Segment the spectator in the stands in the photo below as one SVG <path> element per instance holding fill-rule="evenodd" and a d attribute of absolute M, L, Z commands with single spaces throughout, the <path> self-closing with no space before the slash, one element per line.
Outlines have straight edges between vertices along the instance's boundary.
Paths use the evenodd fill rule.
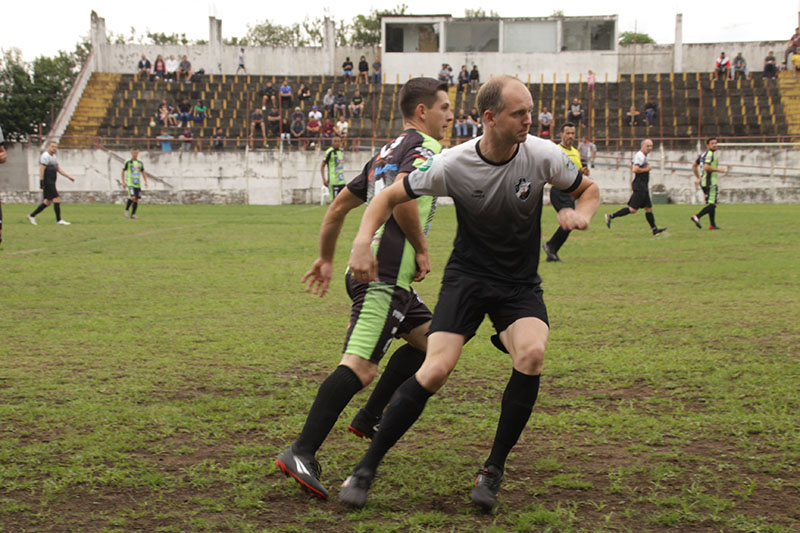
<path fill-rule="evenodd" d="M 290 128 L 291 130 L 290 124 L 287 118 L 283 117 L 281 120 L 280 118 L 279 127 L 281 142 L 282 145 L 285 142 L 289 146 L 291 138 Z"/>
<path fill-rule="evenodd" d="M 750 79 L 750 73 L 746 61 L 743 57 L 742 52 L 739 52 L 734 59 L 733 64 L 733 79 L 735 79 L 741 74 L 745 79 Z"/>
<path fill-rule="evenodd" d="M 321 138 L 321 145 L 324 146 L 329 143 L 330 139 L 332 139 L 334 135 L 334 125 L 330 118 L 326 116 L 323 120 L 320 130 Z"/>
<path fill-rule="evenodd" d="M 358 74 L 356 78 L 356 84 L 361 83 L 362 78 L 365 84 L 369 82 L 369 65 L 367 61 L 365 56 L 361 55 L 358 67 Z"/>
<path fill-rule="evenodd" d="M 541 111 L 538 116 L 538 127 L 537 136 L 544 139 L 552 139 L 551 133 L 553 117 L 546 106 L 543 106 Z"/>
<path fill-rule="evenodd" d="M 160 135 L 156 137 L 159 140 L 162 152 L 171 152 L 172 148 L 171 141 L 174 137 L 168 133 L 166 129 L 162 129 Z"/>
<path fill-rule="evenodd" d="M 143 78 L 148 79 L 150 78 L 151 63 L 143 53 L 137 66 L 138 70 L 138 75 Z"/>
<path fill-rule="evenodd" d="M 305 116 L 300 107 L 296 106 L 294 110 L 290 116 L 290 123 L 294 121 L 300 119 L 298 120 L 304 121 Z"/>
<path fill-rule="evenodd" d="M 218 128 L 212 137 L 213 143 L 212 149 L 215 151 L 222 151 L 224 147 L 224 134 L 222 128 Z"/>
<path fill-rule="evenodd" d="M 193 120 L 196 122 L 204 122 L 208 118 L 210 118 L 210 115 L 208 107 L 203 100 L 198 100 L 196 104 L 193 107 L 191 112 Z"/>
<path fill-rule="evenodd" d="M 480 82 L 480 76 L 479 71 L 476 65 L 472 65 L 474 66 L 470 72 L 470 88 L 472 93 L 476 93 Z"/>
<path fill-rule="evenodd" d="M 770 51 L 766 57 L 764 61 L 763 74 L 763 78 L 769 78 L 774 79 L 777 75 L 777 66 L 776 59 L 774 55 L 774 51 Z"/>
<path fill-rule="evenodd" d="M 467 123 L 471 128 L 472 134 L 472 138 L 475 138 L 480 132 L 482 124 L 482 120 L 481 115 L 476 107 L 473 107 L 467 117 Z"/>
<path fill-rule="evenodd" d="M 292 88 L 289 84 L 288 79 L 284 79 L 279 89 L 280 105 L 281 109 L 288 111 L 291 107 L 292 101 Z"/>
<path fill-rule="evenodd" d="M 352 81 L 353 77 L 353 63 L 348 55 L 342 65 L 342 74 L 344 83 L 346 84 Z"/>
<path fill-rule="evenodd" d="M 178 72 L 178 79 L 180 79 L 180 76 L 183 75 L 185 81 L 189 81 L 191 77 L 192 73 L 192 67 L 191 63 L 186 55 L 184 55 L 179 65 Z"/>
<path fill-rule="evenodd" d="M 591 70 L 588 71 L 587 80 L 587 87 L 588 91 L 592 91 L 595 89 L 596 81 L 596 77 L 595 73 Z"/>
<path fill-rule="evenodd" d="M 343 90 L 340 88 L 334 98 L 334 112 L 336 116 L 346 116 L 347 101 Z"/>
<path fill-rule="evenodd" d="M 290 128 L 291 138 L 293 141 L 297 142 L 298 148 L 304 148 L 307 146 L 308 142 L 305 136 L 305 125 L 301 114 L 301 116 L 292 121 Z"/>
<path fill-rule="evenodd" d="M 583 123 L 585 119 L 585 114 L 581 103 L 579 97 L 574 97 L 569 107 L 569 111 L 567 117 L 567 121 L 577 125 Z"/>
<path fill-rule="evenodd" d="M 267 115 L 267 120 L 269 127 L 270 135 L 277 138 L 279 136 L 281 127 L 281 118 L 279 110 L 276 106 L 272 106 L 269 111 Z"/>
<path fill-rule="evenodd" d="M 319 120 L 316 116 L 312 116 L 314 117 L 310 117 L 306 125 L 306 134 L 310 142 L 310 147 L 313 148 L 320 137 L 321 127 Z"/>
<path fill-rule="evenodd" d="M 307 101 L 311 98 L 311 92 L 309 87 L 305 83 L 301 83 L 298 89 L 297 93 L 298 99 L 300 103 Z"/>
<path fill-rule="evenodd" d="M 339 136 L 344 139 L 347 137 L 349 130 L 349 123 L 344 116 L 340 116 L 338 120 L 334 126 L 334 134 Z"/>
<path fill-rule="evenodd" d="M 363 115 L 364 107 L 364 100 L 359 90 L 355 89 L 349 108 L 351 116 L 355 117 L 359 117 Z"/>
<path fill-rule="evenodd" d="M 784 66 L 786 70 L 792 69 L 791 62 L 791 58 L 794 53 L 800 49 L 800 27 L 797 27 L 794 32 L 788 43 L 785 53 L 784 62 Z"/>
<path fill-rule="evenodd" d="M 583 166 L 591 165 L 592 168 L 594 168 L 597 151 L 596 144 L 592 143 L 588 135 L 584 135 L 581 142 L 577 146 Z"/>
<path fill-rule="evenodd" d="M 193 147 L 193 143 L 194 135 L 192 131 L 187 126 L 183 131 L 179 137 L 183 141 L 182 150 L 185 151 L 191 151 Z"/>
<path fill-rule="evenodd" d="M 177 126 L 178 122 L 174 109 L 171 105 L 167 103 L 166 99 L 162 99 L 157 112 L 158 121 L 161 125 L 168 126 Z"/>
<path fill-rule="evenodd" d="M 639 116 L 641 113 L 636 109 L 635 105 L 631 104 L 629 111 L 625 115 L 629 117 L 628 126 L 635 126 L 639 124 Z"/>
<path fill-rule="evenodd" d="M 191 113 L 192 107 L 189 102 L 185 97 L 178 105 L 178 119 L 182 124 L 183 126 L 187 126 L 189 122 L 193 122 L 193 117 Z"/>
<path fill-rule="evenodd" d="M 467 116 L 465 112 L 464 108 L 461 108 L 458 113 L 455 119 L 455 130 L 456 138 L 467 138 Z"/>
<path fill-rule="evenodd" d="M 317 105 L 313 105 L 311 110 L 308 114 L 309 122 L 313 119 L 316 119 L 320 124 L 323 116 L 322 112 L 320 112 L 318 107 Z"/>
<path fill-rule="evenodd" d="M 335 98 L 333 93 L 333 89 L 329 88 L 324 96 L 322 101 L 323 107 L 325 111 L 326 116 L 332 117 L 334 113 L 334 104 Z"/>
<path fill-rule="evenodd" d="M 153 73 L 156 77 L 160 78 L 164 78 L 166 75 L 166 64 L 161 55 L 158 55 L 153 65 Z"/>
<path fill-rule="evenodd" d="M 646 118 L 648 127 L 653 126 L 655 118 L 657 111 L 657 104 L 654 96 L 650 95 L 644 107 L 645 117 Z"/>
<path fill-rule="evenodd" d="M 265 145 L 267 136 L 264 121 L 264 116 L 262 110 L 257 108 L 251 114 L 250 142 L 252 148 L 252 142 L 255 137 L 255 131 L 257 128 L 261 130 L 261 134 Z"/>
<path fill-rule="evenodd" d="M 266 110 L 268 104 L 272 107 L 276 107 L 277 103 L 275 97 L 275 90 L 273 86 L 273 82 L 268 79 L 262 92 L 262 110 Z"/>
<path fill-rule="evenodd" d="M 470 75 L 467 69 L 466 65 L 462 65 L 461 69 L 458 75 L 458 91 L 460 92 L 465 91 L 467 86 L 469 85 Z"/>
<path fill-rule="evenodd" d="M 373 61 L 372 68 L 372 84 L 380 84 L 382 81 L 382 65 L 379 57 L 377 55 Z"/>
<path fill-rule="evenodd" d="M 723 79 L 729 77 L 730 73 L 730 59 L 725 54 L 725 52 L 721 52 L 720 56 L 716 59 L 715 69 L 716 79 L 719 79 L 721 74 Z"/>
<path fill-rule="evenodd" d="M 165 61 L 166 71 L 166 79 L 170 81 L 177 79 L 177 72 L 180 64 L 177 59 L 175 59 L 174 55 L 170 55 L 169 59 Z"/>

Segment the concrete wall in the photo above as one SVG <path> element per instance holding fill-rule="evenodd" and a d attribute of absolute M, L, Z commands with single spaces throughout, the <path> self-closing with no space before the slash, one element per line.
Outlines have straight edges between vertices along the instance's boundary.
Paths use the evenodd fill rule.
<path fill-rule="evenodd" d="M 786 41 L 754 41 L 750 42 L 702 43 L 683 44 L 681 48 L 682 54 L 681 69 L 676 72 L 713 72 L 716 60 L 723 51 L 732 59 L 741 51 L 749 68 L 754 71 L 763 71 L 763 62 L 769 51 L 774 51 L 779 63 L 783 61 L 782 55 L 786 45 Z M 648 44 L 619 46 L 619 70 L 620 74 L 669 72 L 672 70 L 673 44 Z"/>
<path fill-rule="evenodd" d="M 28 190 L 28 181 L 27 177 L 28 171 L 28 152 L 25 145 L 6 143 L 7 162 L 0 166 L 0 191 Z"/>

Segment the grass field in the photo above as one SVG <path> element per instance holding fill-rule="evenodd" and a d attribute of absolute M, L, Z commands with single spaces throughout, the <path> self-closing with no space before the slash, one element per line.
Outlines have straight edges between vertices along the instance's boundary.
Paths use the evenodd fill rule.
<path fill-rule="evenodd" d="M 124 219 L 120 205 L 65 205 L 63 213 L 73 226 L 56 227 L 51 209 L 41 214 L 36 228 L 23 218 L 32 206 L 4 205 L 4 241 L 0 250 L 0 531 L 686 531 L 800 531 L 800 205 L 722 205 L 718 210 L 719 232 L 697 230 L 689 219 L 693 206 L 656 206 L 656 218 L 669 232 L 653 239 L 640 212 L 604 227 L 601 214 L 617 208 L 604 205 L 588 232 L 575 232 L 560 253 L 564 263 L 540 265 L 552 327 L 539 399 L 530 422 L 510 460 L 496 513 L 484 516 L 469 506 L 469 490 L 493 438 L 502 392 L 511 370 L 509 358 L 490 347 L 488 320 L 473 339 L 447 385 L 429 403 L 424 415 L 384 461 L 365 510 L 353 512 L 331 501 L 312 500 L 275 469 L 274 458 L 297 436 L 320 381 L 337 365 L 350 308 L 340 275 L 324 300 L 304 293 L 300 278 L 316 257 L 318 228 L 325 208 L 310 206 L 144 206 L 139 221 Z M 344 430 L 367 395 L 355 397 L 319 453 L 323 482 L 334 495 L 367 446 Z M 453 207 L 441 207 L 429 235 L 433 273 L 417 289 L 432 307 L 456 227 Z M 343 272 L 360 211 L 347 221 L 337 253 L 336 271 Z M 555 216 L 548 206 L 542 223 L 545 236 L 555 230 Z"/>

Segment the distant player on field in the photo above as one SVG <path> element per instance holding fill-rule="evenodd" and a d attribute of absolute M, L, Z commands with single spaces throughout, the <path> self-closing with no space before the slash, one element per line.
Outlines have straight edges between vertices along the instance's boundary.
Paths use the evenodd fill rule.
<path fill-rule="evenodd" d="M 634 176 L 632 187 L 632 193 L 627 206 L 612 214 L 605 214 L 605 223 L 610 230 L 612 219 L 635 213 L 641 208 L 645 208 L 646 219 L 652 231 L 653 235 L 658 235 L 668 228 L 657 228 L 654 216 L 652 212 L 652 204 L 649 192 L 649 176 L 652 168 L 647 159 L 647 155 L 653 150 L 653 141 L 650 139 L 645 139 L 641 144 L 641 149 L 636 154 L 632 162 L 632 169 Z"/>
<path fill-rule="evenodd" d="M 326 150 L 321 167 L 321 173 L 323 184 L 329 191 L 329 201 L 333 201 L 338 194 L 345 188 L 346 182 L 344 171 L 344 152 L 342 149 L 342 138 L 336 135 L 332 140 L 332 146 Z"/>
<path fill-rule="evenodd" d="M 704 215 L 708 214 L 710 222 L 709 229 L 714 230 L 721 229 L 716 225 L 715 212 L 718 201 L 718 187 L 717 180 L 718 174 L 723 174 L 727 173 L 727 169 L 718 166 L 718 160 L 716 155 L 717 141 L 716 137 L 711 137 L 706 142 L 707 149 L 698 159 L 695 163 L 697 169 L 700 170 L 700 176 L 696 178 L 695 185 L 701 185 L 707 205 L 699 212 L 691 217 L 692 220 L 699 229 L 703 229 L 700 220 Z M 697 170 L 695 173 L 697 177 Z"/>
<path fill-rule="evenodd" d="M 37 225 L 35 217 L 52 203 L 54 207 L 56 219 L 58 225 L 70 225 L 70 223 L 61 218 L 61 211 L 60 207 L 61 199 L 56 187 L 57 174 L 60 174 L 74 182 L 76 180 L 68 174 L 60 167 L 56 155 L 59 144 L 55 141 L 50 141 L 45 152 L 40 156 L 40 185 L 43 190 L 43 198 L 42 202 L 27 218 L 31 224 Z"/>
<path fill-rule="evenodd" d="M 122 171 L 122 177 L 123 185 L 127 190 L 129 194 L 129 198 L 124 211 L 124 215 L 133 219 L 137 218 L 136 213 L 141 196 L 142 179 L 146 187 L 148 186 L 147 175 L 144 169 L 144 165 L 138 158 L 139 151 L 136 147 L 131 150 L 131 158 L 125 161 Z M 128 210 L 132 207 L 130 215 Z"/>
<path fill-rule="evenodd" d="M 432 197 L 398 207 L 374 236 L 373 248 L 381 264 L 376 281 L 357 281 L 347 272 L 345 280 L 348 293 L 353 303 L 341 363 L 320 386 L 301 433 L 297 440 L 276 459 L 276 466 L 316 497 L 326 499 L 329 494 L 320 481 L 320 468 L 315 455 L 343 410 L 355 394 L 368 385 L 375 377 L 378 365 L 394 337 L 400 337 L 409 342 L 395 351 L 372 395 L 347 428 L 358 435 L 371 438 L 386 406 L 397 387 L 418 369 L 424 358 L 431 313 L 411 287 L 412 281 L 421 281 L 430 270 L 424 234 L 431 223 L 436 204 Z M 307 290 L 322 296 L 328 291 L 336 242 L 347 213 L 362 204 L 368 202 L 386 186 L 403 178 L 441 150 L 440 140 L 445 136 L 453 117 L 449 102 L 447 84 L 430 78 L 413 78 L 400 91 L 400 106 L 404 121 L 404 131 L 370 160 L 359 175 L 347 184 L 327 210 L 320 233 L 320 256 L 303 278 Z"/>

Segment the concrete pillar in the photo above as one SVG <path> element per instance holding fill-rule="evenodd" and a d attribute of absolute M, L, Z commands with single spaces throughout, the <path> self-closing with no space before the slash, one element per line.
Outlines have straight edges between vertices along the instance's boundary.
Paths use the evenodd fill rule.
<path fill-rule="evenodd" d="M 675 39 L 673 47 L 673 72 L 678 73 L 683 72 L 682 24 L 682 14 L 676 14 L 675 27 Z"/>
<path fill-rule="evenodd" d="M 95 11 L 92 11 L 90 22 L 90 39 L 94 55 L 94 71 L 101 72 L 108 72 L 109 50 L 106 32 L 105 22 L 104 18 L 100 17 Z"/>
<path fill-rule="evenodd" d="M 324 64 L 323 69 L 325 75 L 335 75 L 336 71 L 335 59 L 336 43 L 336 21 L 326 16 L 324 19 L 323 36 L 323 40 L 322 47 Z"/>
<path fill-rule="evenodd" d="M 213 16 L 209 16 L 209 25 L 208 54 L 210 62 L 208 74 L 222 74 L 222 62 L 223 46 L 221 29 L 222 21 Z"/>

